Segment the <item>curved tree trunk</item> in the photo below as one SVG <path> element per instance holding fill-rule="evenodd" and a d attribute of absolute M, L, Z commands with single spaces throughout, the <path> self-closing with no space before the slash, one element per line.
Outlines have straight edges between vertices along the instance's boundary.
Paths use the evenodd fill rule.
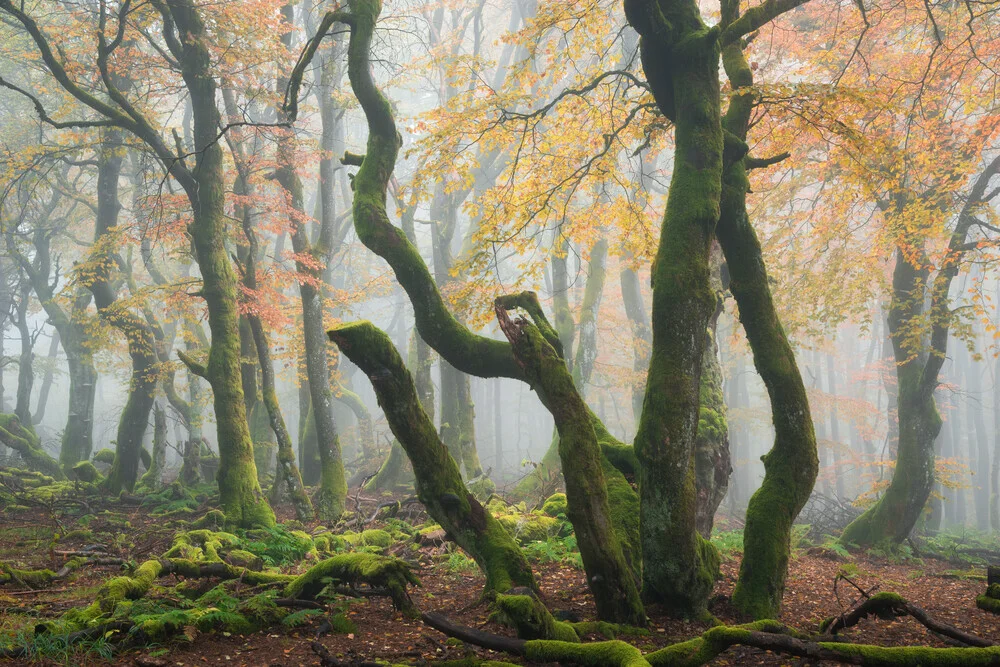
<path fill-rule="evenodd" d="M 0 414 L 0 443 L 19 453 L 28 469 L 40 472 L 57 480 L 64 480 L 65 476 L 59 463 L 47 454 L 41 446 L 38 437 L 31 426 L 22 424 L 16 415 L 8 414 Z"/>
<path fill-rule="evenodd" d="M 925 383 L 925 368 L 929 353 L 915 354 L 904 338 L 924 311 L 924 295 L 928 279 L 928 270 L 911 264 L 902 251 L 897 250 L 893 279 L 893 299 L 889 314 L 889 331 L 892 338 L 897 377 L 897 410 L 899 425 L 899 443 L 892 481 L 883 496 L 863 514 L 846 528 L 841 537 L 842 543 L 869 546 L 883 541 L 900 542 L 907 538 L 922 513 L 934 485 L 935 441 L 941 429 L 942 423 L 933 394 L 937 382 L 929 386 Z"/>
<path fill-rule="evenodd" d="M 737 303 L 741 320 L 753 353 L 754 364 L 768 391 L 775 433 L 774 445 L 763 458 L 765 474 L 761 487 L 751 496 L 747 509 L 744 533 L 744 554 L 732 603 L 742 613 L 755 618 L 776 618 L 780 611 L 787 573 L 792 525 L 812 491 L 819 467 L 815 436 L 806 391 L 790 344 L 784 332 L 773 301 L 759 241 L 747 215 L 746 198 L 749 187 L 745 159 L 736 159 L 724 171 L 722 207 L 717 233 L 730 275 L 730 289 Z M 723 126 L 738 140 L 745 140 L 754 102 L 752 92 L 732 96 Z M 753 84 L 751 68 L 738 43 L 725 47 L 723 62 L 733 89 L 745 88 Z M 738 17 L 738 4 L 726 1 L 723 7 L 723 22 L 735 22 Z"/>

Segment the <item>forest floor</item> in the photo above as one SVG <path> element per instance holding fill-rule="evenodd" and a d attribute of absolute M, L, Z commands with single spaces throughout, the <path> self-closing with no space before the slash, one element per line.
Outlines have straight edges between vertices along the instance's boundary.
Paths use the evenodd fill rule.
<path fill-rule="evenodd" d="M 206 665 L 257 665 L 270 667 L 321 664 L 311 645 L 316 639 L 347 666 L 380 662 L 414 664 L 471 656 L 520 663 L 519 659 L 469 647 L 395 611 L 387 598 L 358 598 L 343 601 L 339 607 L 354 624 L 316 636 L 325 616 L 307 617 L 297 628 L 281 625 L 245 636 L 192 630 L 164 644 L 119 652 L 110 657 L 54 646 L 30 660 L 0 661 L 4 664 L 75 665 L 137 665 L 141 667 L 186 667 Z M 984 569 L 927 558 L 891 559 L 872 554 L 852 554 L 848 560 L 828 550 L 803 544 L 794 551 L 784 602 L 783 622 L 806 632 L 816 632 L 821 619 L 847 612 L 861 596 L 854 584 L 866 591 L 895 591 L 940 620 L 1000 643 L 1000 618 L 975 608 L 975 597 L 984 591 Z M 73 520 L 41 508 L 5 511 L 0 529 L 0 561 L 22 567 L 57 569 L 63 557 L 56 552 L 84 548 L 93 543 L 129 562 L 139 562 L 167 551 L 176 530 L 160 517 L 151 516 L 147 508 L 109 504 L 87 521 L 87 533 L 75 537 Z M 409 548 L 406 558 L 419 564 L 415 571 L 423 585 L 410 593 L 420 611 L 440 611 L 458 623 L 509 636 L 510 630 L 490 620 L 488 606 L 480 601 L 483 580 L 474 563 L 446 545 Z M 103 582 L 120 572 L 120 567 L 84 567 L 47 588 L 34 590 L 12 583 L 0 587 L 0 646 L 30 636 L 36 623 L 90 603 Z M 570 620 L 593 620 L 594 610 L 577 557 L 563 545 L 542 543 L 529 551 L 548 607 Z M 841 635 L 847 641 L 888 646 L 911 645 L 947 646 L 910 617 L 895 621 L 866 620 Z M 626 639 L 646 651 L 701 634 L 709 625 L 668 619 L 652 607 L 650 634 Z M 734 532 L 722 533 L 723 566 L 711 612 L 724 623 L 738 622 L 726 604 L 741 565 Z M 735 648 L 714 659 L 713 665 L 800 665 L 813 663 L 749 648 Z M 170 596 L 171 576 L 151 591 L 151 596 Z M 385 498 L 361 497 L 352 492 L 358 503 L 374 507 Z M 302 563 L 290 571 L 303 571 L 310 563 Z M 394 545 L 387 552 L 402 551 Z"/>

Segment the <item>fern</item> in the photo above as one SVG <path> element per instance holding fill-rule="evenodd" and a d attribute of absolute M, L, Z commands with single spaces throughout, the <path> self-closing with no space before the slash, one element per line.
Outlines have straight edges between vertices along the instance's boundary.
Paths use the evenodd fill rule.
<path fill-rule="evenodd" d="M 304 609 L 286 615 L 281 621 L 283 626 L 290 628 L 296 628 L 306 623 L 312 617 L 322 614 L 322 610 L 312 609 Z"/>

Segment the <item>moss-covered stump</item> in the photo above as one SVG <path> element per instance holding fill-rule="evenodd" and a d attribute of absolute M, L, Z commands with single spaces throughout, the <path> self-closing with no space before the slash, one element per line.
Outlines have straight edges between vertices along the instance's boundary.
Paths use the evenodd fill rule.
<path fill-rule="evenodd" d="M 419 586 L 420 582 L 412 573 L 407 563 L 399 559 L 364 553 L 353 553 L 334 556 L 317 564 L 288 584 L 284 592 L 286 597 L 296 599 L 310 599 L 320 593 L 327 585 L 327 578 L 349 585 L 365 584 L 375 589 L 385 589 L 391 597 L 395 608 L 411 616 L 418 615 L 407 591 L 407 585 Z"/>
<path fill-rule="evenodd" d="M 94 465 L 89 461 L 80 461 L 72 467 L 72 471 L 74 478 L 87 483 L 96 483 L 101 481 L 103 477 Z"/>
<path fill-rule="evenodd" d="M 28 468 L 40 472 L 57 480 L 62 480 L 66 478 L 58 462 L 46 453 L 41 446 L 39 438 L 30 424 L 22 424 L 17 416 L 12 414 L 0 414 L 0 443 L 18 452 Z"/>
<path fill-rule="evenodd" d="M 1000 615 L 1000 583 L 993 583 L 988 586 L 986 593 L 976 598 L 976 606 L 982 610 Z"/>
<path fill-rule="evenodd" d="M 543 504 L 541 509 L 543 513 L 551 517 L 555 517 L 559 515 L 565 515 L 567 510 L 567 501 L 565 493 L 556 493 L 549 497 Z"/>

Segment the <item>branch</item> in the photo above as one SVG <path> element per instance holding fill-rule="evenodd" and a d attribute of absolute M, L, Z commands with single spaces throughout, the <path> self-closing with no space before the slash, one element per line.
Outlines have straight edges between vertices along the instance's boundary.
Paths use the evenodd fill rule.
<path fill-rule="evenodd" d="M 197 362 L 183 351 L 179 350 L 177 351 L 178 357 L 192 373 L 204 379 L 209 380 L 208 374 L 206 366 Z"/>
<path fill-rule="evenodd" d="M 288 122 L 292 123 L 297 119 L 299 93 L 303 77 L 306 69 L 313 59 L 320 44 L 335 23 L 342 23 L 349 26 L 354 26 L 354 18 L 351 14 L 341 11 L 329 11 L 324 17 L 315 35 L 308 40 L 289 78 L 282 107 Z"/>
<path fill-rule="evenodd" d="M 767 0 L 762 4 L 747 10 L 744 14 L 727 26 L 720 37 L 720 45 L 724 47 L 735 42 L 744 36 L 754 32 L 779 16 L 809 1 L 807 0 Z"/>
<path fill-rule="evenodd" d="M 783 152 L 779 154 L 765 158 L 758 158 L 747 156 L 744 162 L 745 168 L 749 170 L 756 169 L 765 168 L 781 162 L 790 157 L 790 152 Z"/>
<path fill-rule="evenodd" d="M 56 121 L 48 115 L 39 99 L 27 91 L 12 83 L 0 77 L 0 86 L 7 88 L 27 98 L 33 105 L 41 121 L 57 129 L 85 128 L 102 127 L 112 127 L 119 126 L 119 123 L 109 119 L 93 121 Z"/>

